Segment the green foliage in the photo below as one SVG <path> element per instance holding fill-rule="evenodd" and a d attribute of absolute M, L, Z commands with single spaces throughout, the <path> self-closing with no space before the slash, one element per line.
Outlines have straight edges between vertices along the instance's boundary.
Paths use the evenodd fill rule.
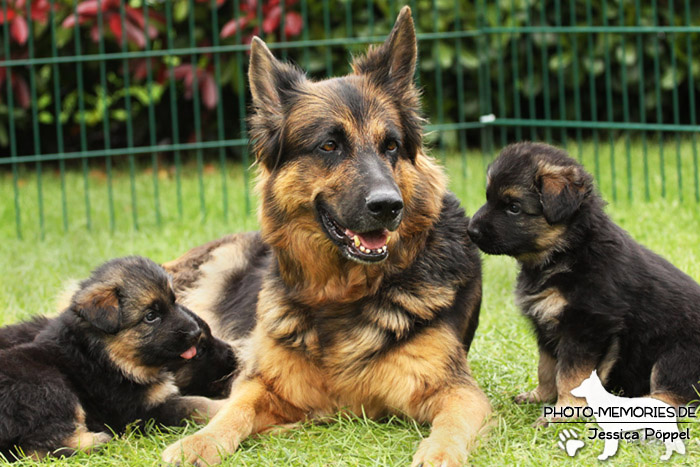
<path fill-rule="evenodd" d="M 691 90 L 700 101 L 700 64 L 692 60 L 692 51 L 700 49 L 700 32 L 653 32 L 653 27 L 698 25 L 700 11 L 685 0 L 655 2 L 548 0 L 424 0 L 344 1 L 287 1 L 286 14 L 299 15 L 306 29 L 298 35 L 285 37 L 290 47 L 274 49 L 278 56 L 296 62 L 316 78 L 347 73 L 350 54 L 362 53 L 368 45 L 363 41 L 337 45 L 308 45 L 297 41 L 312 40 L 370 38 L 380 41 L 389 30 L 401 5 L 411 4 L 421 38 L 419 46 L 420 70 L 416 78 L 423 89 L 425 112 L 433 124 L 477 121 L 480 115 L 493 113 L 499 118 L 666 122 L 691 123 Z M 194 141 L 197 132 L 195 114 L 200 113 L 202 140 L 217 140 L 221 128 L 228 139 L 240 137 L 241 108 L 246 109 L 246 53 L 233 49 L 223 52 L 178 53 L 179 48 L 245 45 L 253 34 L 260 34 L 273 45 L 283 40 L 279 27 L 260 32 L 275 0 L 266 0 L 260 8 L 243 0 L 172 0 L 167 2 L 131 0 L 124 7 L 143 16 L 147 13 L 152 32 L 141 37 L 141 42 L 148 37 L 148 47 L 131 37 L 124 46 L 108 24 L 109 15 L 122 15 L 118 6 L 104 12 L 105 27 L 97 30 L 98 17 L 89 17 L 78 27 L 67 22 L 77 4 L 71 0 L 56 0 L 53 18 L 56 53 L 64 57 L 77 54 L 75 33 L 79 35 L 80 55 L 94 55 L 94 59 L 78 63 L 11 67 L 13 79 L 26 85 L 0 85 L 0 147 L 9 147 L 8 92 L 14 93 L 16 137 L 19 155 L 34 154 L 31 99 L 21 89 L 28 89 L 30 73 L 35 75 L 37 111 L 42 153 L 58 152 L 56 111 L 63 125 L 64 151 L 80 151 L 81 98 L 89 134 L 87 150 L 104 148 L 103 118 L 107 117 L 112 148 L 126 145 L 129 119 L 137 146 L 149 144 L 151 136 L 156 142 Z M 53 56 L 52 28 L 49 19 L 35 21 L 31 30 L 35 58 Z M 10 58 L 26 58 L 29 44 L 9 39 Z M 223 35 L 224 26 L 252 14 L 245 26 Z M 436 135 L 444 145 L 454 146 L 458 139 L 453 131 Z M 603 27 L 650 28 L 642 32 L 602 31 Z M 172 45 L 174 54 L 146 57 L 144 50 L 166 51 Z M 178 114 L 179 132 L 174 135 L 170 115 Z M 127 60 L 108 58 L 125 50 L 132 57 Z M 0 53 L 5 54 L 4 35 L 0 34 Z M 85 85 L 81 92 L 77 85 L 79 72 Z M 155 115 L 169 118 L 148 119 L 151 107 Z M 101 38 L 108 56 L 100 56 Z M 526 28 L 555 27 L 546 31 Z M 176 91 L 171 102 L 170 86 Z M 194 94 L 200 102 L 195 110 Z M 173 18 L 169 29 L 166 16 Z M 196 74 L 198 90 L 192 82 Z"/>

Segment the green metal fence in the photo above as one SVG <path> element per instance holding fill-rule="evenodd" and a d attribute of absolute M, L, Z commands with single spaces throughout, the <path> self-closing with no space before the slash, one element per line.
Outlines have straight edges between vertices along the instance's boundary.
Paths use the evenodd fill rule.
<path fill-rule="evenodd" d="M 195 169 L 202 219 L 206 213 L 205 168 L 212 163 L 219 167 L 221 212 L 228 216 L 231 191 L 242 191 L 246 211 L 251 211 L 246 125 L 246 75 L 248 42 L 253 33 L 262 35 L 278 56 L 295 61 L 315 78 L 346 73 L 349 56 L 384 38 L 404 2 L 412 7 L 420 44 L 420 69 L 416 78 L 422 87 L 432 144 L 439 155 L 457 154 L 466 159 L 469 148 L 479 148 L 487 162 L 504 143 L 527 138 L 559 143 L 581 158 L 584 142 L 593 141 L 595 177 L 610 176 L 613 198 L 633 199 L 631 167 L 642 158 L 646 199 L 650 196 L 650 179 L 661 178 L 661 195 L 666 197 L 669 180 L 666 157 L 674 157 L 679 198 L 689 169 L 694 201 L 700 201 L 698 181 L 696 93 L 700 84 L 700 11 L 687 0 L 596 0 L 452 0 L 374 1 L 136 0 L 125 2 L 110 0 L 0 0 L 0 171 L 11 171 L 12 199 L 16 229 L 20 237 L 25 223 L 36 221 L 23 216 L 19 173 L 31 171 L 36 179 L 39 231 L 46 230 L 42 183 L 46 169 L 57 170 L 61 181 L 61 225 L 67 231 L 70 224 L 67 194 L 76 188 L 66 183 L 66 173 L 80 172 L 86 227 L 91 228 L 90 170 L 105 172 L 110 229 L 116 229 L 114 177 L 130 177 L 131 224 L 138 230 L 136 172 L 147 165 L 152 171 L 153 216 L 160 225 L 164 203 L 175 203 L 183 216 L 181 182 L 184 170 Z M 175 167 L 176 199 L 162 199 L 158 174 L 163 166 Z M 226 166 L 239 160 L 246 169 L 241 185 L 230 183 Z M 664 153 L 669 139 L 676 144 L 673 156 Z M 615 141 L 624 140 L 623 154 L 616 154 Z M 648 158 L 658 152 L 658 166 L 651 167 Z"/>

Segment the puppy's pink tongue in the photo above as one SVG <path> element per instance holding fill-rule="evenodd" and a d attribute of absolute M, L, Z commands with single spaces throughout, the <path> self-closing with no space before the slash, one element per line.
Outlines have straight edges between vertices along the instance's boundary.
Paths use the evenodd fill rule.
<path fill-rule="evenodd" d="M 389 234 L 389 230 L 383 229 L 377 230 L 360 234 L 354 232 L 346 228 L 345 233 L 350 239 L 358 238 L 361 245 L 369 249 L 378 249 L 387 244 Z"/>
<path fill-rule="evenodd" d="M 197 352 L 196 346 L 192 346 L 192 347 L 184 352 L 180 355 L 182 358 L 187 360 L 191 359 L 196 356 Z"/>

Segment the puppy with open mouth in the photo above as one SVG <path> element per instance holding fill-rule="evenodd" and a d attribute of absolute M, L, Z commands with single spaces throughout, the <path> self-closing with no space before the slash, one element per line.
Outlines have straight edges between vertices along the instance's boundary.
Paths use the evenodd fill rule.
<path fill-rule="evenodd" d="M 592 176 L 562 150 L 539 143 L 519 143 L 507 146 L 487 170 L 486 202 L 471 219 L 467 233 L 485 253 L 508 255 L 516 258 L 521 266 L 516 288 L 516 302 L 535 327 L 540 353 L 537 388 L 516 397 L 518 403 L 556 402 L 557 406 L 584 406 L 586 401 L 571 394 L 595 368 L 607 390 L 619 390 L 626 397 L 650 396 L 676 406 L 697 400 L 696 388 L 700 379 L 700 285 L 666 260 L 637 243 L 604 212 L 604 202 L 594 188 Z"/>
<path fill-rule="evenodd" d="M 35 322 L 45 325 L 32 341 L 0 350 L 0 453 L 8 459 L 17 459 L 23 454 L 38 458 L 48 455 L 69 455 L 79 450 L 88 451 L 108 441 L 128 425 L 136 422 L 142 424 L 151 419 L 163 425 L 175 425 L 190 417 L 200 420 L 215 414 L 220 403 L 204 397 L 179 395 L 173 374 L 166 368 L 195 358 L 203 330 L 191 313 L 176 303 L 169 277 L 162 268 L 151 261 L 140 257 L 128 257 L 110 261 L 94 271 L 73 296 L 69 307 L 55 319 Z"/>

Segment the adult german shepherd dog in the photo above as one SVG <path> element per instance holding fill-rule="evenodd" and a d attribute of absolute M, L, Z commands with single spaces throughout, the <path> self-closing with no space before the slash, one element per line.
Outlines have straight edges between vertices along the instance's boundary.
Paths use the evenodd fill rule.
<path fill-rule="evenodd" d="M 481 298 L 480 264 L 477 250 L 467 236 L 468 220 L 454 195 L 446 190 L 444 172 L 423 152 L 419 94 L 413 83 L 418 48 L 410 8 L 403 8 L 387 41 L 354 61 L 351 75 L 314 82 L 293 66 L 277 61 L 259 38 L 252 42 L 249 74 L 254 110 L 250 123 L 253 146 L 260 169 L 259 181 L 261 232 L 229 236 L 197 248 L 165 266 L 172 274 L 179 300 L 209 322 L 215 336 L 234 342 L 245 367 L 223 409 L 204 429 L 168 447 L 162 456 L 166 462 L 218 463 L 248 436 L 279 426 L 334 414 L 339 410 L 376 417 L 399 413 L 434 425 L 412 460 L 415 465 L 461 465 L 491 409 L 488 400 L 471 375 L 466 356 L 477 325 Z"/>

